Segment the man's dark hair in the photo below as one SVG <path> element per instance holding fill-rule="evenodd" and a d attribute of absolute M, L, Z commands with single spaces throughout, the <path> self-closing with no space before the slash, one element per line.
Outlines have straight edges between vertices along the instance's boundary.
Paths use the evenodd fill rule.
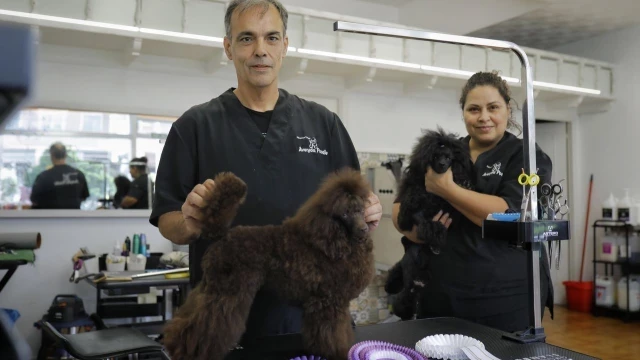
<path fill-rule="evenodd" d="M 270 5 L 273 5 L 279 13 L 283 24 L 283 37 L 286 33 L 288 20 L 288 13 L 285 7 L 277 0 L 234 0 L 229 3 L 227 8 L 224 21 L 226 37 L 231 41 L 231 19 L 235 10 L 237 10 L 241 13 L 255 6 L 260 6 L 262 9 L 262 15 L 268 11 Z"/>
<path fill-rule="evenodd" d="M 61 142 L 57 142 L 53 144 L 50 147 L 49 151 L 52 158 L 56 160 L 61 160 L 66 158 L 67 156 L 66 148 Z"/>

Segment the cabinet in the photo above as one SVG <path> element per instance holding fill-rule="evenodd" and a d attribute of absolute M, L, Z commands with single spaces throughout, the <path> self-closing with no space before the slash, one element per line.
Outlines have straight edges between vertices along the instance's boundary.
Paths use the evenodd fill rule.
<path fill-rule="evenodd" d="M 634 289 L 634 285 L 630 279 L 632 275 L 640 275 L 640 249 L 629 240 L 640 232 L 640 227 L 630 225 L 624 221 L 601 219 L 593 222 L 593 276 L 595 284 L 593 292 L 593 300 L 592 315 L 597 316 L 607 316 L 620 318 L 626 322 L 632 320 L 640 319 L 640 311 L 634 310 L 634 303 L 640 300 L 640 294 Z M 614 299 L 613 305 L 598 303 L 598 295 L 612 290 Z M 599 276 L 607 276 L 614 284 L 605 290 L 596 280 Z M 621 277 L 626 277 L 626 291 L 619 292 L 619 281 Z M 620 256 L 621 247 L 627 256 Z M 617 300 L 622 300 L 623 307 L 619 306 L 621 302 Z M 627 299 L 619 299 L 619 295 Z M 606 239 L 612 239 L 609 243 Z M 625 286 L 620 287 L 623 291 Z"/>

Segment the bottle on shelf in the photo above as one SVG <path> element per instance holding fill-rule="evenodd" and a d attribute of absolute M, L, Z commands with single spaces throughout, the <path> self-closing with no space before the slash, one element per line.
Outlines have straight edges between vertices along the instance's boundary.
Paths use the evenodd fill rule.
<path fill-rule="evenodd" d="M 617 212 L 618 220 L 624 221 L 632 225 L 637 225 L 638 217 L 637 211 L 638 212 L 637 208 L 631 198 L 629 193 L 629 189 L 626 187 L 624 197 L 618 201 L 617 206 Z"/>
<path fill-rule="evenodd" d="M 133 242 L 131 254 L 138 254 L 140 250 L 140 239 L 138 234 L 134 234 L 133 237 Z"/>
<path fill-rule="evenodd" d="M 618 234 L 610 230 L 606 232 L 604 236 L 600 238 L 598 249 L 598 260 L 616 262 L 618 253 Z"/>
<path fill-rule="evenodd" d="M 640 311 L 640 277 L 637 275 L 631 275 L 629 284 L 627 285 L 627 282 L 628 277 L 624 276 L 619 279 L 617 286 L 617 304 L 619 309 L 627 311 L 627 300 L 629 300 L 629 312 L 635 312 Z M 627 287 L 628 285 L 629 290 L 629 294 L 627 296 Z"/>
<path fill-rule="evenodd" d="M 596 295 L 596 304 L 602 306 L 613 306 L 615 303 L 615 290 L 613 277 L 609 276 L 604 276 L 600 275 L 596 277 L 595 285 Z"/>
<path fill-rule="evenodd" d="M 615 198 L 611 192 L 610 195 L 603 203 L 602 206 L 602 218 L 608 220 L 617 220 L 618 218 L 617 207 L 616 205 L 618 201 L 619 200 Z"/>

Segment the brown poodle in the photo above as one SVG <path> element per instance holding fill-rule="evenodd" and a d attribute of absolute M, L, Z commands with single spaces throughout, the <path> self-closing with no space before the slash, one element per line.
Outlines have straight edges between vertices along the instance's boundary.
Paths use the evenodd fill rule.
<path fill-rule="evenodd" d="M 286 219 L 282 225 L 229 227 L 246 195 L 246 184 L 232 173 L 223 173 L 214 178 L 215 188 L 207 213 L 208 222 L 202 235 L 212 241 L 202 260 L 203 279 L 191 292 L 172 320 L 166 325 L 164 345 L 173 360 L 222 359 L 239 341 L 245 330 L 245 326 L 254 297 L 262 286 L 270 287 L 288 299 L 301 302 L 304 313 L 302 333 L 305 349 L 315 355 L 320 355 L 330 360 L 347 358 L 353 339 L 349 302 L 360 294 L 372 281 L 374 274 L 373 244 L 364 217 L 365 202 L 370 192 L 369 186 L 358 171 L 345 169 L 327 177 L 318 190 L 297 212 L 294 217 Z"/>

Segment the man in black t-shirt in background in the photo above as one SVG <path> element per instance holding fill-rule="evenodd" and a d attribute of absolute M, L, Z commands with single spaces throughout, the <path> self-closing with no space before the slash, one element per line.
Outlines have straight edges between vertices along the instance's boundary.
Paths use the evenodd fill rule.
<path fill-rule="evenodd" d="M 66 148 L 62 143 L 58 142 L 52 144 L 49 150 L 53 167 L 40 173 L 37 177 L 33 185 L 30 199 L 32 203 L 32 208 L 37 209 L 80 209 L 81 202 L 89 197 L 89 192 L 87 182 L 85 176 L 82 171 L 66 164 L 66 159 L 67 155 Z"/>

